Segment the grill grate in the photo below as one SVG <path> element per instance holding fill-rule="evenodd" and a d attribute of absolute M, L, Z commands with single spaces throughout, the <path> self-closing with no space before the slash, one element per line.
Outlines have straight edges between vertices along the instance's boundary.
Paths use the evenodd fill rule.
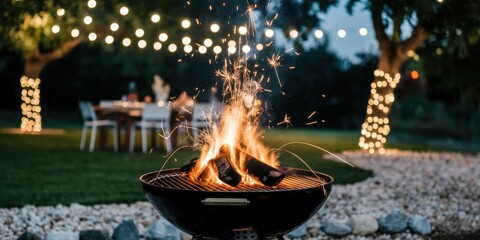
<path fill-rule="evenodd" d="M 272 187 L 261 185 L 250 185 L 240 184 L 236 187 L 232 187 L 226 184 L 208 184 L 191 181 L 188 176 L 177 172 L 178 173 L 173 173 L 161 174 L 157 177 L 147 182 L 152 185 L 158 186 L 163 188 L 196 191 L 223 192 L 272 192 L 279 191 L 304 189 L 324 186 L 324 180 L 309 176 L 299 175 L 287 175 L 279 185 Z"/>

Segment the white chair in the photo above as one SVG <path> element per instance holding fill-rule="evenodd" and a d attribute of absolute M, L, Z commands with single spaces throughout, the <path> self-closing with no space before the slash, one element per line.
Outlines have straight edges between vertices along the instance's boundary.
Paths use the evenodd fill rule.
<path fill-rule="evenodd" d="M 117 133 L 116 129 L 117 125 L 114 120 L 98 120 L 95 111 L 91 102 L 85 101 L 79 101 L 79 105 L 82 117 L 84 121 L 82 133 L 80 146 L 80 150 L 84 151 L 86 138 L 88 128 L 91 128 L 91 134 L 89 152 L 93 152 L 95 144 L 96 132 L 98 127 L 108 127 L 113 129 L 113 138 L 114 148 L 115 152 L 118 151 L 118 144 Z"/>
<path fill-rule="evenodd" d="M 171 141 L 169 137 L 170 129 L 170 120 L 171 108 L 170 104 L 161 107 L 155 103 L 150 104 L 145 104 L 142 112 L 141 121 L 138 121 L 131 126 L 130 143 L 130 147 L 129 151 L 133 153 L 135 141 L 135 132 L 136 128 L 141 128 L 142 145 L 142 149 L 143 153 L 147 153 L 147 129 L 154 129 L 158 132 L 162 132 L 164 140 L 164 146 L 169 153 L 172 149 Z"/>
<path fill-rule="evenodd" d="M 192 130 L 192 134 L 195 139 L 200 129 L 206 129 L 210 128 L 213 123 L 218 123 L 220 117 L 223 110 L 223 106 L 222 103 L 216 102 L 212 102 L 208 103 L 196 103 L 193 109 L 192 115 L 192 119 L 190 123 Z"/>

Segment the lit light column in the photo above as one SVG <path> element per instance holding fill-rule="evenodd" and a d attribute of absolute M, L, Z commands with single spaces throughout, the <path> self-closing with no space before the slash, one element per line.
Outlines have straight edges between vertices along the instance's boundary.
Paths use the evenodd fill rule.
<path fill-rule="evenodd" d="M 40 91 L 39 86 L 41 82 L 39 78 L 34 79 L 23 76 L 20 81 L 22 89 L 21 93 L 22 97 L 21 96 L 22 102 L 21 107 L 22 113 L 21 124 L 21 128 L 20 126 L 22 132 L 40 132 L 42 127 L 41 117 L 40 96 Z"/>
<path fill-rule="evenodd" d="M 371 94 L 368 103 L 365 121 L 362 125 L 361 135 L 359 143 L 359 146 L 372 154 L 376 153 L 385 154 L 384 144 L 386 143 L 386 138 L 390 131 L 389 120 L 388 114 L 395 99 L 394 94 L 394 90 L 399 82 L 401 77 L 399 73 L 394 74 L 394 78 L 390 74 L 378 69 L 374 71 L 375 80 L 371 85 Z"/>

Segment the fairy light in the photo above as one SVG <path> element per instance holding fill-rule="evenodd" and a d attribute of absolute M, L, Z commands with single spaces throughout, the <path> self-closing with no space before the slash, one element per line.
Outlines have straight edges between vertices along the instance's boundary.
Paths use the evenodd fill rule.
<path fill-rule="evenodd" d="M 75 38 L 79 36 L 80 32 L 78 29 L 72 29 L 71 32 L 71 36 Z"/>
<path fill-rule="evenodd" d="M 59 8 L 56 13 L 57 13 L 58 16 L 63 16 L 65 13 L 65 9 L 61 8 Z"/>
<path fill-rule="evenodd" d="M 220 30 L 220 26 L 218 24 L 214 23 L 215 24 L 211 24 L 210 29 L 213 33 L 215 33 L 219 31 Z"/>
<path fill-rule="evenodd" d="M 137 45 L 138 45 L 139 48 L 142 49 L 146 47 L 147 46 L 147 42 L 144 40 L 139 40 Z"/>
<path fill-rule="evenodd" d="M 183 19 L 185 20 L 182 20 L 181 24 L 182 28 L 186 29 L 190 27 L 191 26 L 191 22 L 187 19 Z"/>
<path fill-rule="evenodd" d="M 235 54 L 237 50 L 235 46 L 229 46 L 227 49 L 228 53 L 231 54 Z"/>
<path fill-rule="evenodd" d="M 168 40 L 168 35 L 166 33 L 162 33 L 158 35 L 160 36 L 158 37 L 161 42 L 164 42 Z"/>
<path fill-rule="evenodd" d="M 123 46 L 127 47 L 131 45 L 131 39 L 127 38 L 124 38 L 122 41 Z"/>
<path fill-rule="evenodd" d="M 198 53 L 205 54 L 207 52 L 207 48 L 204 46 L 199 46 L 198 51 L 200 52 Z"/>
<path fill-rule="evenodd" d="M 220 46 L 216 46 L 213 48 L 213 52 L 216 54 L 220 54 L 222 52 L 222 48 Z"/>
<path fill-rule="evenodd" d="M 119 24 L 117 23 L 112 23 L 110 26 L 110 30 L 114 32 L 118 30 L 119 28 Z"/>
<path fill-rule="evenodd" d="M 347 32 L 343 29 L 339 29 L 337 32 L 338 37 L 343 38 L 345 38 L 347 34 Z"/>
<path fill-rule="evenodd" d="M 368 30 L 365 28 L 360 28 L 359 30 L 359 34 L 362 36 L 366 36 L 368 34 Z"/>
<path fill-rule="evenodd" d="M 143 29 L 140 28 L 135 31 L 135 35 L 140 38 L 141 37 L 143 37 L 145 33 Z"/>
<path fill-rule="evenodd" d="M 211 47 L 213 43 L 213 41 L 211 39 L 207 38 L 204 40 L 204 45 L 207 47 Z"/>
<path fill-rule="evenodd" d="M 260 43 L 256 45 L 256 49 L 259 51 L 262 51 L 264 47 L 261 43 Z"/>
<path fill-rule="evenodd" d="M 95 0 L 90 0 L 87 2 L 87 6 L 90 8 L 95 8 L 96 4 L 97 4 Z"/>
<path fill-rule="evenodd" d="M 91 41 L 95 41 L 97 39 L 97 35 L 95 33 L 91 33 L 88 35 L 88 39 Z"/>
<path fill-rule="evenodd" d="M 93 18 L 90 16 L 85 16 L 83 20 L 86 25 L 88 25 L 92 23 L 93 22 Z"/>
<path fill-rule="evenodd" d="M 321 30 L 316 30 L 314 33 L 315 37 L 319 39 L 321 39 L 324 35 L 323 31 Z"/>
<path fill-rule="evenodd" d="M 182 38 L 182 43 L 185 45 L 187 45 L 191 43 L 191 38 L 187 36 Z"/>
<path fill-rule="evenodd" d="M 168 50 L 171 52 L 175 52 L 177 50 L 177 46 L 175 44 L 171 43 L 168 47 Z"/>
<path fill-rule="evenodd" d="M 162 44 L 160 42 L 156 42 L 153 44 L 153 48 L 158 51 L 159 50 L 162 48 Z"/>
<path fill-rule="evenodd" d="M 129 13 L 129 8 L 125 6 L 124 6 L 122 7 L 121 7 L 119 11 L 121 15 L 125 16 L 126 15 Z"/>
<path fill-rule="evenodd" d="M 21 96 L 22 101 L 21 106 L 22 113 L 21 124 L 20 128 L 22 132 L 40 132 L 42 128 L 42 122 L 40 102 L 40 92 L 39 85 L 41 82 L 39 78 L 34 79 L 22 76 L 20 80 L 21 85 L 22 89 L 21 93 L 22 97 Z"/>
<path fill-rule="evenodd" d="M 297 30 L 294 29 L 290 31 L 289 34 L 291 38 L 297 38 L 299 34 Z"/>
<path fill-rule="evenodd" d="M 271 29 L 267 29 L 265 32 L 265 36 L 269 38 L 272 38 L 274 35 L 274 31 Z"/>
<path fill-rule="evenodd" d="M 156 14 L 153 14 L 151 17 L 151 21 L 154 23 L 158 23 L 160 20 L 160 15 Z"/>
<path fill-rule="evenodd" d="M 244 26 L 240 26 L 238 29 L 238 33 L 241 35 L 246 35 L 247 31 L 247 28 Z"/>
<path fill-rule="evenodd" d="M 367 113 L 364 123 L 362 125 L 361 136 L 359 140 L 359 146 L 365 150 L 372 154 L 376 153 L 385 154 L 384 144 L 386 143 L 386 138 L 390 131 L 388 114 L 395 99 L 393 91 L 400 81 L 401 76 L 398 72 L 392 77 L 390 74 L 378 69 L 374 71 L 375 80 L 371 85 L 371 92 L 369 100 L 368 99 Z"/>
<path fill-rule="evenodd" d="M 60 30 L 60 26 L 56 25 L 52 26 L 52 29 L 51 29 L 54 34 L 58 33 Z"/>
<path fill-rule="evenodd" d="M 251 49 L 249 45 L 245 45 L 243 46 L 242 47 L 242 51 L 245 53 L 249 53 Z"/>
<path fill-rule="evenodd" d="M 110 35 L 108 35 L 107 37 L 106 35 L 105 42 L 108 44 L 112 44 L 114 41 L 114 37 Z"/>
<path fill-rule="evenodd" d="M 185 45 L 184 47 L 184 51 L 185 53 L 189 53 L 192 52 L 193 48 L 191 45 Z"/>
<path fill-rule="evenodd" d="M 236 47 L 236 42 L 234 40 L 230 40 L 229 42 L 228 40 L 228 46 L 231 47 Z"/>

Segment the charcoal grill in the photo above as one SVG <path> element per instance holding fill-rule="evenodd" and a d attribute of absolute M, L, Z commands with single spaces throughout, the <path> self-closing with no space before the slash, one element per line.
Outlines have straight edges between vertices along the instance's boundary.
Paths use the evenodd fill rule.
<path fill-rule="evenodd" d="M 284 235 L 298 227 L 307 221 L 319 210 L 326 200 L 331 190 L 333 178 L 326 174 L 299 169 L 289 168 L 283 168 L 287 176 L 280 184 L 274 187 L 259 185 L 240 185 L 233 187 L 224 184 L 220 185 L 214 184 L 204 184 L 192 181 L 177 169 L 171 169 L 148 173 L 140 177 L 145 192 L 148 200 L 164 218 L 179 229 L 191 235 L 196 239 L 283 239 Z"/>

